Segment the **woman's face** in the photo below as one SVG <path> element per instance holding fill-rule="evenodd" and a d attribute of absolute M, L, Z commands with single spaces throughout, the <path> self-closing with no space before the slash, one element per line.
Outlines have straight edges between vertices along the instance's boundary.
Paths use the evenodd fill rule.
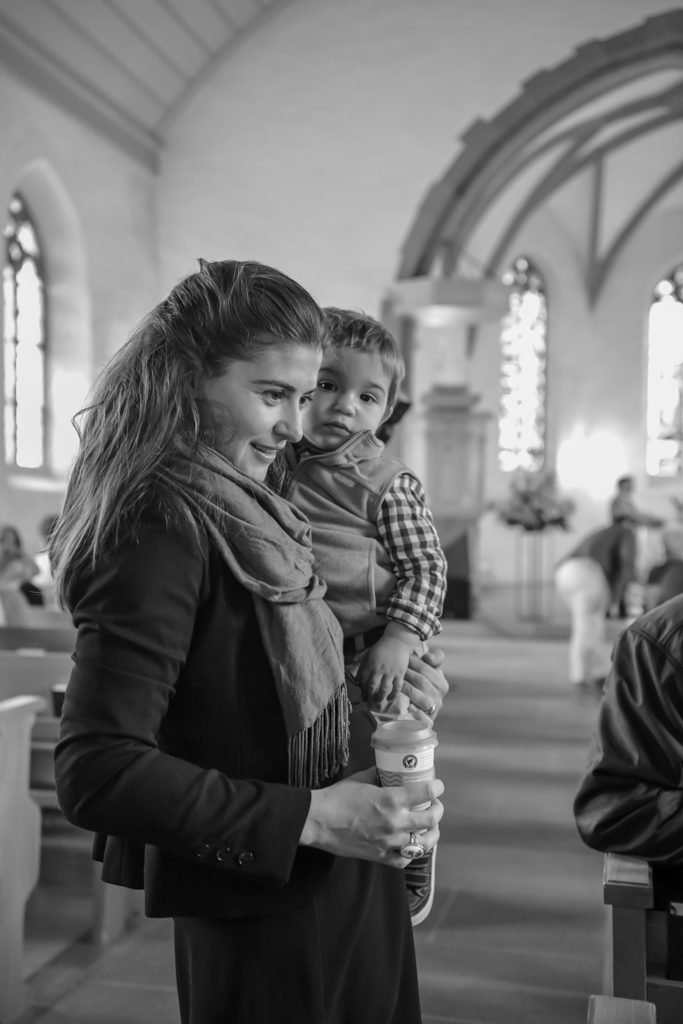
<path fill-rule="evenodd" d="M 299 441 L 302 436 L 302 412 L 314 395 L 322 354 L 305 344 L 275 342 L 253 361 L 237 361 L 231 364 L 223 375 L 204 381 L 200 389 L 201 397 L 216 404 L 219 415 L 230 427 L 222 433 L 221 453 L 244 474 L 258 481 L 263 481 L 274 460 L 288 442 Z"/>

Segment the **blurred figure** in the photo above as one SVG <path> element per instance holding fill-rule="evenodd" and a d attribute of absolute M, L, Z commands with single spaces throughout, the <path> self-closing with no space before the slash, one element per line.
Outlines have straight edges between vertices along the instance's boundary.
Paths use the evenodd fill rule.
<path fill-rule="evenodd" d="M 660 517 L 638 510 L 633 499 L 633 494 L 635 490 L 635 482 L 633 477 L 628 474 L 619 478 L 616 483 L 617 491 L 610 504 L 611 523 L 618 523 L 626 525 L 658 528 L 664 526 L 664 520 Z"/>
<path fill-rule="evenodd" d="M 653 567 L 648 575 L 645 591 L 645 611 L 649 610 L 677 595 L 683 594 L 683 558 L 676 556 L 667 556 L 666 561 Z"/>
<path fill-rule="evenodd" d="M 630 475 L 624 475 L 618 479 L 616 485 L 617 491 L 610 504 L 611 523 L 629 526 L 635 531 L 637 527 L 658 528 L 663 526 L 665 522 L 662 518 L 640 510 L 636 507 L 633 497 L 635 486 L 634 478 Z M 613 617 L 624 618 L 629 617 L 629 609 L 626 604 L 626 595 L 624 591 L 613 613 Z M 635 557 L 637 561 L 637 547 Z M 635 542 L 637 546 L 637 536 Z"/>
<path fill-rule="evenodd" d="M 555 568 L 555 585 L 558 593 L 569 609 L 571 617 L 571 630 L 569 648 L 569 680 L 572 685 L 588 688 L 601 688 L 610 666 L 610 653 L 606 638 L 605 622 L 610 605 L 621 601 L 628 585 L 635 577 L 636 542 L 633 528 L 623 523 L 615 523 L 588 534 Z"/>
<path fill-rule="evenodd" d="M 20 590 L 31 581 L 38 571 L 38 567 L 33 558 L 25 554 L 22 539 L 17 529 L 10 525 L 0 526 L 0 587 L 7 589 Z"/>
<path fill-rule="evenodd" d="M 645 611 L 649 610 L 677 595 L 683 594 L 683 501 L 673 496 L 671 500 L 674 507 L 674 520 L 666 525 L 662 533 L 662 559 L 652 566 L 647 577 L 645 589 Z"/>
<path fill-rule="evenodd" d="M 670 559 L 677 558 L 683 559 L 683 501 L 674 495 L 670 498 L 674 511 L 673 518 L 665 524 L 662 534 L 662 542 L 666 557 Z"/>
<path fill-rule="evenodd" d="M 52 610 L 59 610 L 59 604 L 57 599 L 48 550 L 48 544 L 50 536 L 58 520 L 56 513 L 44 517 L 39 524 L 39 530 L 44 541 L 42 549 L 33 555 L 33 559 L 37 567 L 37 573 L 31 580 L 31 584 L 39 591 L 41 598 L 40 603 L 45 607 Z"/>

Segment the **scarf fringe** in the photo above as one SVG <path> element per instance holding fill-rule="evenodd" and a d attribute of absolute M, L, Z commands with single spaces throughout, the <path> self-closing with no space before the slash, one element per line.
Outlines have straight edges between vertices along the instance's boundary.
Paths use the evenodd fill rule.
<path fill-rule="evenodd" d="M 349 761 L 349 734 L 350 704 L 345 681 L 339 687 L 313 724 L 290 737 L 288 744 L 289 766 L 289 783 L 294 786 L 312 789 L 317 789 L 327 780 L 334 777 Z"/>

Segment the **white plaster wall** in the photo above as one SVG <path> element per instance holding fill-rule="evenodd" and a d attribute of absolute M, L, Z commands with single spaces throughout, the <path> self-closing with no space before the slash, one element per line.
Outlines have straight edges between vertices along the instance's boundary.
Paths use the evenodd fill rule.
<path fill-rule="evenodd" d="M 16 186 L 24 188 L 41 231 L 46 260 L 47 284 L 60 311 L 51 321 L 49 365 L 51 402 L 55 415 L 53 460 L 56 476 L 42 476 L 30 473 L 0 479 L 0 521 L 18 524 L 29 549 L 42 543 L 36 526 L 44 514 L 55 511 L 61 504 L 65 475 L 75 450 L 76 436 L 68 420 L 81 407 L 96 370 L 126 339 L 131 327 L 158 298 L 154 177 L 107 141 L 0 69 L 0 208 L 5 209 Z"/>

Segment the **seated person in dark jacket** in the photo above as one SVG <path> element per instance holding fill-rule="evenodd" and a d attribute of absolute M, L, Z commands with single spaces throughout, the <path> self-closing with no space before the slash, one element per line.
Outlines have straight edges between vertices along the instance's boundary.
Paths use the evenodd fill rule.
<path fill-rule="evenodd" d="M 578 831 L 586 844 L 597 850 L 639 857 L 674 870 L 683 881 L 683 596 L 677 596 L 636 619 L 621 635 L 616 644 L 586 768 L 573 804 Z"/>

